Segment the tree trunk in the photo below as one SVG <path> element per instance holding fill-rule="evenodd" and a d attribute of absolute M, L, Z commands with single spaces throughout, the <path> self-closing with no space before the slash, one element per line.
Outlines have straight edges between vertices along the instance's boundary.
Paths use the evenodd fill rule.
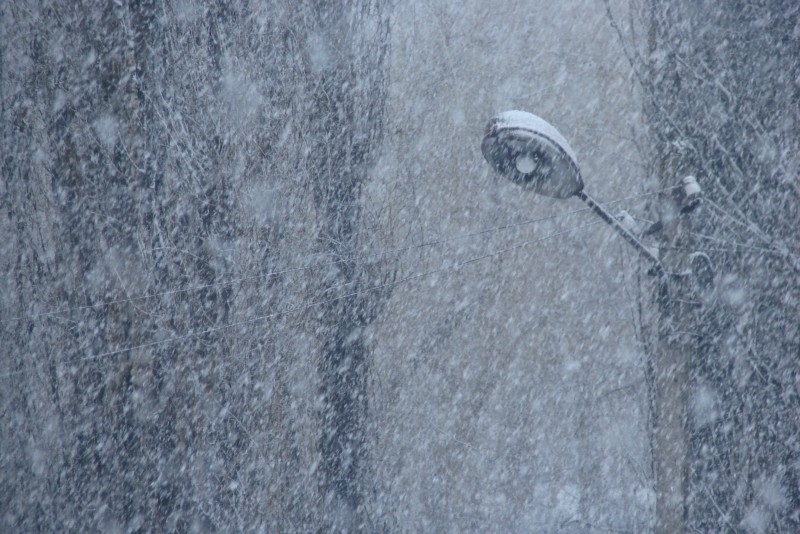
<path fill-rule="evenodd" d="M 800 424 L 797 415 L 800 405 L 798 355 L 800 351 L 800 242 L 796 228 L 800 222 L 800 190 L 797 186 L 800 121 L 800 41 L 796 37 L 799 12 L 793 2 L 752 3 L 733 0 L 726 2 L 647 2 L 645 11 L 650 32 L 646 55 L 637 63 L 646 99 L 646 118 L 652 134 L 654 168 L 669 152 L 680 151 L 683 172 L 695 175 L 704 191 L 704 204 L 689 232 L 694 244 L 670 245 L 672 254 L 707 253 L 714 267 L 716 287 L 705 287 L 701 276 L 694 276 L 690 301 L 695 301 L 692 355 L 684 378 L 688 394 L 688 445 L 687 528 L 702 531 L 742 530 L 764 532 L 800 530 Z M 656 466 L 671 461 L 658 449 L 654 449 Z"/>

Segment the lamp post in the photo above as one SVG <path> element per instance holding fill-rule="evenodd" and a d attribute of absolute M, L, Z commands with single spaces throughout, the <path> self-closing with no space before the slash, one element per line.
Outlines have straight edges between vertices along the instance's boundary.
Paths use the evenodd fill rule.
<path fill-rule="evenodd" d="M 690 314 L 684 305 L 671 305 L 669 278 L 676 277 L 675 289 L 685 288 L 685 276 L 668 274 L 659 258 L 613 216 L 586 193 L 574 153 L 565 138 L 549 123 L 534 114 L 516 110 L 502 113 L 493 118 L 486 127 L 481 147 L 484 157 L 497 172 L 524 188 L 545 196 L 561 199 L 576 197 L 587 204 L 592 211 L 612 227 L 652 265 L 651 273 L 658 276 L 658 302 L 660 313 L 657 345 L 648 365 L 652 426 L 650 436 L 653 458 L 656 500 L 656 532 L 683 532 L 686 524 L 686 492 L 688 488 L 688 445 L 686 399 L 689 356 L 694 349 L 694 343 L 675 333 L 690 331 Z M 685 213 L 692 210 L 699 200 L 700 190 L 695 179 L 691 176 L 684 178 L 676 212 Z"/>

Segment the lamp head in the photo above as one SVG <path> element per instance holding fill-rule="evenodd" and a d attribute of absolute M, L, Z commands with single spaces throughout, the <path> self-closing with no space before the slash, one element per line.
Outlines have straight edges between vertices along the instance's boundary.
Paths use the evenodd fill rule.
<path fill-rule="evenodd" d="M 522 187 L 543 195 L 556 198 L 568 198 L 580 192 L 584 188 L 574 153 L 568 143 L 554 127 L 539 117 L 528 112 L 514 110 L 502 113 L 491 119 L 486 128 L 481 147 L 484 157 L 496 171 Z"/>

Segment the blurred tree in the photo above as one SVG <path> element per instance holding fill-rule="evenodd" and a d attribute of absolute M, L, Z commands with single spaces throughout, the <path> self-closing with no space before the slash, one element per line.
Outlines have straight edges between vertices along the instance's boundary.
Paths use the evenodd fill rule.
<path fill-rule="evenodd" d="M 652 172 L 664 187 L 674 186 L 684 174 L 696 174 L 706 200 L 691 229 L 686 226 L 683 240 L 668 242 L 663 252 L 668 263 L 678 257 L 689 258 L 694 249 L 708 253 L 715 268 L 715 287 L 697 283 L 690 294 L 697 310 L 692 331 L 696 349 L 689 359 L 686 389 L 688 450 L 684 529 L 705 532 L 730 531 L 783 532 L 800 530 L 800 325 L 800 249 L 797 228 L 800 221 L 799 161 L 800 147 L 800 9 L 794 1 L 659 2 L 650 0 L 636 4 L 648 37 L 646 43 L 629 42 L 627 48 L 644 90 L 646 121 L 652 136 Z"/>
<path fill-rule="evenodd" d="M 142 1 L 101 5 L 86 1 L 57 4 L 31 1 L 4 3 L 0 9 L 0 96 L 2 105 L 0 265 L 3 270 L 0 333 L 5 356 L 0 373 L 2 520 L 8 530 L 245 530 L 314 530 L 346 521 L 363 528 L 369 488 L 363 457 L 368 350 L 363 333 L 388 293 L 369 289 L 386 281 L 386 272 L 354 259 L 366 246 L 357 202 L 382 130 L 383 66 L 388 22 L 379 0 L 363 0 L 328 6 L 322 2 L 218 2 L 207 5 Z M 309 256 L 336 263 L 337 268 L 309 268 L 290 278 L 270 274 Z M 319 370 L 316 378 L 300 378 L 308 368 Z"/>
<path fill-rule="evenodd" d="M 384 93 L 381 66 L 385 57 L 388 32 L 387 21 L 382 19 L 365 40 L 357 28 L 367 12 L 378 7 L 367 2 L 364 6 L 331 3 L 321 0 L 310 5 L 311 57 L 307 100 L 309 107 L 308 146 L 312 198 L 318 220 L 316 236 L 320 249 L 337 262 L 321 281 L 323 293 L 330 296 L 316 312 L 323 343 L 319 368 L 322 409 L 320 442 L 323 497 L 336 527 L 349 531 L 368 528 L 363 499 L 370 486 L 365 478 L 367 397 L 369 352 L 362 332 L 374 319 L 385 296 L 391 275 L 366 268 L 358 261 L 361 188 L 381 134 Z M 382 287 L 377 293 L 370 288 Z"/>

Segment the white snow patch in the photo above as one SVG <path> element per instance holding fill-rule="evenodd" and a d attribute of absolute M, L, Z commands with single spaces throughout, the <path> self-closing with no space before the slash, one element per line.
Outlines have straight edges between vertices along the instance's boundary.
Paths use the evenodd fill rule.
<path fill-rule="evenodd" d="M 92 125 L 99 141 L 108 148 L 113 148 L 117 141 L 118 137 L 118 122 L 114 116 L 109 114 L 104 114 L 95 119 Z"/>
<path fill-rule="evenodd" d="M 558 490 L 556 497 L 556 510 L 557 510 L 566 516 L 574 517 L 578 512 L 580 501 L 580 490 L 576 485 L 568 484 Z"/>
<path fill-rule="evenodd" d="M 179 0 L 174 3 L 173 9 L 175 20 L 180 23 L 187 24 L 193 23 L 201 19 L 203 15 L 203 11 L 200 6 L 201 5 L 195 3 L 190 0 Z"/>
<path fill-rule="evenodd" d="M 67 99 L 67 95 L 65 91 L 58 89 L 56 91 L 53 99 L 51 108 L 53 113 L 57 113 L 63 108 L 66 103 Z"/>
<path fill-rule="evenodd" d="M 496 118 L 498 123 L 506 127 L 523 129 L 539 133 L 553 141 L 566 151 L 572 161 L 577 162 L 574 152 L 568 142 L 560 133 L 557 129 L 545 120 L 531 113 L 519 110 L 511 110 L 499 114 Z"/>
<path fill-rule="evenodd" d="M 240 129 L 244 129 L 250 121 L 258 118 L 263 105 L 263 97 L 256 83 L 249 80 L 245 72 L 241 71 L 233 65 L 229 65 L 221 79 L 221 98 L 227 105 L 228 121 Z"/>
<path fill-rule="evenodd" d="M 723 297 L 728 304 L 734 307 L 740 307 L 745 304 L 748 298 L 748 294 L 745 288 L 736 275 L 727 275 L 721 280 L 722 293 Z"/>
<path fill-rule="evenodd" d="M 314 72 L 318 73 L 330 68 L 332 65 L 332 55 L 330 51 L 325 38 L 317 33 L 311 33 L 308 35 L 307 50 L 311 68 Z"/>
<path fill-rule="evenodd" d="M 765 506 L 772 510 L 781 510 L 786 506 L 787 500 L 784 490 L 780 483 L 774 479 L 766 479 L 757 483 L 756 488 L 756 493 L 758 497 Z"/>
<path fill-rule="evenodd" d="M 710 387 L 706 385 L 700 385 L 695 392 L 692 405 L 694 421 L 697 428 L 701 428 L 716 421 L 719 417 L 719 413 L 718 406 L 719 402 L 717 393 Z"/>
<path fill-rule="evenodd" d="M 742 520 L 741 525 L 745 530 L 746 532 L 759 533 L 766 532 L 769 525 L 770 515 L 766 510 L 758 507 L 754 507 L 747 512 Z"/>

